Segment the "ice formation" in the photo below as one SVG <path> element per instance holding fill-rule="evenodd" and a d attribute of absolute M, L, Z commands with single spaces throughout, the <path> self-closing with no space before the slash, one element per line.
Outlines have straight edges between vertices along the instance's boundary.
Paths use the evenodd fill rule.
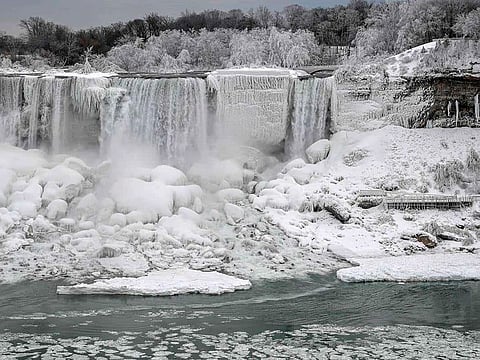
<path fill-rule="evenodd" d="M 251 286 L 250 281 L 237 278 L 216 272 L 205 272 L 186 269 L 173 269 L 149 273 L 149 274 L 143 277 L 135 278 L 116 278 L 105 280 L 99 280 L 91 284 L 80 284 L 72 286 L 61 286 L 57 287 L 57 294 L 104 294 L 161 296 L 185 294 L 190 293 L 199 293 L 212 295 L 216 295 L 237 290 L 248 290 Z"/>
<path fill-rule="evenodd" d="M 287 146 L 287 151 L 291 157 L 296 156 L 302 156 L 304 149 L 319 139 L 329 138 L 329 125 L 327 121 L 331 107 L 334 78 L 313 78 L 295 82 L 294 91 L 293 111 L 291 124 L 290 135 Z"/>

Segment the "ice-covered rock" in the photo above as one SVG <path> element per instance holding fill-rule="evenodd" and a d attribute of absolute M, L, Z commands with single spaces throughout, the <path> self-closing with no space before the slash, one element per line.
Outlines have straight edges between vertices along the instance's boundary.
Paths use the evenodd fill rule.
<path fill-rule="evenodd" d="M 127 224 L 127 219 L 125 214 L 120 213 L 116 213 L 111 215 L 109 223 L 112 226 L 117 225 L 121 227 L 125 227 Z"/>
<path fill-rule="evenodd" d="M 245 216 L 245 211 L 240 207 L 234 204 L 228 203 L 227 202 L 224 206 L 224 211 L 227 217 L 227 220 L 230 219 L 235 223 L 236 223 L 242 220 Z"/>
<path fill-rule="evenodd" d="M 185 185 L 187 182 L 187 178 L 185 174 L 180 170 L 170 166 L 166 165 L 161 165 L 151 170 L 151 181 L 156 181 L 164 184 L 165 185 Z"/>
<path fill-rule="evenodd" d="M 35 218 L 37 214 L 37 206 L 34 202 L 26 200 L 14 200 L 7 208 L 11 211 L 16 211 L 24 218 Z"/>
<path fill-rule="evenodd" d="M 236 203 L 241 201 L 245 199 L 246 195 L 245 194 L 242 190 L 233 188 L 228 188 L 230 189 L 223 189 L 217 192 L 216 194 L 217 198 L 221 201 L 233 203 Z"/>
<path fill-rule="evenodd" d="M 330 151 L 330 141 L 327 139 L 323 139 L 316 142 L 307 148 L 305 152 L 307 156 L 308 161 L 313 164 L 315 164 L 327 158 L 328 155 Z"/>
<path fill-rule="evenodd" d="M 56 199 L 52 201 L 51 201 L 47 207 L 46 210 L 46 215 L 48 219 L 52 220 L 56 220 L 65 217 L 67 212 L 68 206 L 67 202 L 64 200 L 60 199 Z"/>
<path fill-rule="evenodd" d="M 203 197 L 203 192 L 199 185 L 185 185 L 183 186 L 167 186 L 173 192 L 174 204 L 174 209 L 178 209 L 181 207 L 186 207 L 190 208 L 194 205 L 195 199 Z"/>
<path fill-rule="evenodd" d="M 59 186 L 63 186 L 74 185 L 79 186 L 85 180 L 83 176 L 76 171 L 64 165 L 58 165 L 51 169 L 44 174 L 40 175 L 40 180 L 41 184 L 46 184 L 50 181 L 54 182 Z"/>
<path fill-rule="evenodd" d="M 117 278 L 105 280 L 98 280 L 91 284 L 80 284 L 72 286 L 57 286 L 57 294 L 64 294 L 76 295 L 85 294 L 106 294 L 129 295 L 154 296 L 163 296 L 193 293 L 199 293 L 212 295 L 216 295 L 237 290 L 246 290 L 250 288 L 251 284 L 248 280 L 244 280 L 216 272 L 204 272 L 186 269 L 172 269 L 152 272 L 145 276 L 136 278 Z"/>
<path fill-rule="evenodd" d="M 94 193 L 90 193 L 81 198 L 79 202 L 76 207 L 76 212 L 79 217 L 84 218 L 90 218 L 94 216 L 99 206 L 98 205 L 98 200 Z"/>
<path fill-rule="evenodd" d="M 128 178 L 117 181 L 110 190 L 110 194 L 116 205 L 116 209 L 123 213 L 128 213 L 132 211 L 142 211 L 146 213 L 152 213 L 159 217 L 172 215 L 173 210 L 174 200 L 173 193 L 169 187 L 158 182 L 146 182 L 138 179 Z"/>

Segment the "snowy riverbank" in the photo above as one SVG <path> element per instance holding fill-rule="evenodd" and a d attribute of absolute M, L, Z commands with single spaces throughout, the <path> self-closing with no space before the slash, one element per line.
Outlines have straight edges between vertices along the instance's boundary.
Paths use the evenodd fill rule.
<path fill-rule="evenodd" d="M 330 140 L 328 158 L 311 165 L 300 159 L 283 164 L 270 157 L 261 157 L 249 162 L 245 154 L 223 160 L 207 159 L 185 171 L 156 163 L 133 164 L 115 160 L 89 165 L 80 159 L 61 155 L 49 156 L 38 150 L 27 151 L 5 145 L 0 146 L 0 282 L 12 282 L 30 279 L 65 278 L 72 283 L 119 277 L 141 277 L 154 271 L 183 267 L 195 270 L 217 271 L 251 280 L 297 276 L 312 272 L 326 273 L 349 265 L 345 260 L 355 259 L 359 263 L 379 260 L 381 272 L 388 273 L 390 267 L 403 271 L 396 262 L 418 253 L 434 262 L 441 254 L 471 253 L 471 259 L 478 258 L 478 223 L 475 209 L 444 211 L 386 211 L 382 205 L 364 210 L 357 201 L 358 190 L 380 188 L 392 191 L 435 192 L 475 191 L 477 172 L 471 165 L 471 152 L 479 151 L 477 138 L 480 134 L 478 129 L 426 129 L 412 130 L 396 127 L 387 127 L 373 132 L 338 133 Z M 417 274 L 421 280 L 438 279 L 435 270 L 426 274 L 420 267 Z M 433 244 L 420 243 L 421 234 L 431 237 Z M 439 178 L 439 166 L 447 169 L 444 178 Z M 364 269 L 360 268 L 339 271 L 347 274 Z M 455 177 L 448 172 L 452 163 L 461 165 L 453 166 Z M 417 275 L 409 269 L 409 278 L 414 279 Z"/>

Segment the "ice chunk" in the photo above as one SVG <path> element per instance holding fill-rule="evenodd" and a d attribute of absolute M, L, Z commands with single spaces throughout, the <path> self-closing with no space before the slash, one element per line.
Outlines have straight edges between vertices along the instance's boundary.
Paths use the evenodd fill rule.
<path fill-rule="evenodd" d="M 341 280 L 347 282 L 382 281 L 441 281 L 480 280 L 480 256 L 472 254 L 431 254 L 425 255 L 420 255 L 402 256 L 392 257 L 352 259 L 352 261 L 359 264 L 359 266 L 337 270 L 337 277 Z"/>
<path fill-rule="evenodd" d="M 198 293 L 214 295 L 230 292 L 237 290 L 248 290 L 251 286 L 250 281 L 237 278 L 216 272 L 205 272 L 187 269 L 172 269 L 152 272 L 145 276 L 136 278 L 116 278 L 105 280 L 98 280 L 91 284 L 80 284 L 72 286 L 57 286 L 57 294 L 72 294 L 76 295 L 87 294 L 108 294 L 129 295 L 152 296 L 163 296 L 193 293 Z"/>

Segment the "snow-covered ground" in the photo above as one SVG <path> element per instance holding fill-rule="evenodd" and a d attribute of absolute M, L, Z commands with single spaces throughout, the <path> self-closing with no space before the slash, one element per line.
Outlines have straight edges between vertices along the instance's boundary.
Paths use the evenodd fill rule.
<path fill-rule="evenodd" d="M 310 272 L 326 272 L 349 266 L 349 260 L 362 264 L 363 259 L 375 259 L 375 267 L 386 273 L 395 256 L 407 257 L 419 253 L 435 261 L 440 254 L 471 253 L 476 260 L 478 245 L 478 211 L 469 208 L 456 211 L 387 211 L 382 205 L 366 209 L 360 207 L 357 198 L 359 190 L 379 188 L 394 192 L 472 192 L 476 190 L 477 170 L 474 153 L 480 151 L 477 139 L 480 135 L 478 129 L 408 129 L 391 126 L 370 132 L 341 132 L 309 150 L 309 157 L 319 163 L 309 164 L 300 158 L 283 164 L 267 156 L 250 162 L 243 156 L 221 160 L 208 159 L 184 171 L 165 165 L 140 164 L 126 168 L 124 163 L 106 162 L 88 165 L 80 159 L 62 155 L 50 156 L 38 150 L 23 150 L 5 145 L 0 146 L 0 281 L 11 282 L 27 279 L 65 278 L 74 283 L 116 277 L 142 277 L 159 270 L 178 268 L 220 272 L 251 280 L 301 275 Z M 418 275 L 423 280 L 436 277 L 418 267 Z M 432 239 L 432 243 L 425 245 L 420 237 Z M 360 271 L 361 267 L 347 271 Z"/>

